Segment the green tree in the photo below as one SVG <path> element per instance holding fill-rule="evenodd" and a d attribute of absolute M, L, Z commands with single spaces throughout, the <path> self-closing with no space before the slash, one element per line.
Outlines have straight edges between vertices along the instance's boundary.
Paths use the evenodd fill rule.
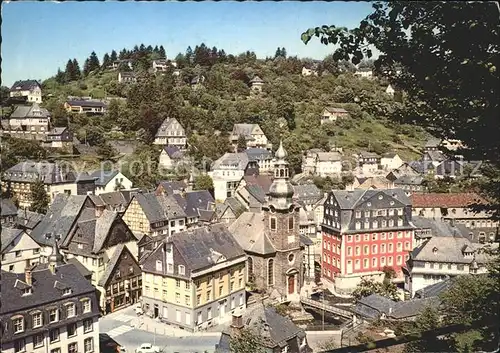
<path fill-rule="evenodd" d="M 69 59 L 66 65 L 65 71 L 64 74 L 65 75 L 64 80 L 65 82 L 69 82 L 73 81 L 75 76 L 76 76 L 75 71 L 74 65 L 72 60 L 70 59 Z"/>
<path fill-rule="evenodd" d="M 105 142 L 98 145 L 96 151 L 97 154 L 101 160 L 109 160 L 113 158 L 116 154 L 116 152 L 112 146 L 109 143 Z"/>
<path fill-rule="evenodd" d="M 246 150 L 247 148 L 247 144 L 246 139 L 244 135 L 240 135 L 238 138 L 237 143 L 237 150 L 238 152 L 242 152 Z"/>
<path fill-rule="evenodd" d="M 100 69 L 100 63 L 96 53 L 93 51 L 90 56 L 89 59 L 89 66 L 90 72 L 92 72 Z"/>
<path fill-rule="evenodd" d="M 46 191 L 44 184 L 41 180 L 38 180 L 30 185 L 30 196 L 29 196 L 31 203 L 30 210 L 34 212 L 41 213 L 46 213 L 50 201 L 49 196 Z"/>
<path fill-rule="evenodd" d="M 393 300 L 399 300 L 397 288 L 395 284 L 385 278 L 383 282 L 376 282 L 372 279 L 361 278 L 363 279 L 361 281 L 353 292 L 353 297 L 358 300 L 364 297 L 368 296 L 372 294 L 378 294 L 389 298 Z"/>
<path fill-rule="evenodd" d="M 301 35 L 305 44 L 314 36 L 319 36 L 322 43 L 337 45 L 333 57 L 337 60 L 350 60 L 355 64 L 366 58 L 372 58 L 372 46 L 382 53 L 374 62 L 375 70 L 405 92 L 406 100 L 390 114 L 394 119 L 418 124 L 432 130 L 437 137 L 459 139 L 468 147 L 459 152 L 468 160 L 482 160 L 489 161 L 492 177 L 482 186 L 481 193 L 493 201 L 489 207 L 496 219 L 500 219 L 500 139 L 500 125 L 498 121 L 498 107 L 500 97 L 498 93 L 499 36 L 498 4 L 491 2 L 413 2 L 393 1 L 373 3 L 374 11 L 363 20 L 358 27 L 350 30 L 344 27 L 326 26 L 311 28 Z"/>
<path fill-rule="evenodd" d="M 112 61 L 108 53 L 105 53 L 103 57 L 102 64 L 102 69 L 107 69 L 110 64 L 111 66 Z"/>
<path fill-rule="evenodd" d="M 244 328 L 237 334 L 233 334 L 230 339 L 230 351 L 233 353 L 264 353 L 265 351 L 263 347 L 260 342 L 260 336 L 255 333 L 248 328 Z"/>
<path fill-rule="evenodd" d="M 439 312 L 435 307 L 427 306 L 421 312 L 415 321 L 415 323 L 409 331 L 402 334 L 419 333 L 436 329 L 441 326 L 440 321 L 441 321 Z M 438 349 L 443 346 L 444 341 L 434 336 L 435 337 L 425 337 L 424 339 L 410 342 L 405 345 L 404 352 L 407 353 L 433 351 L 444 351 L 444 349 Z"/>
<path fill-rule="evenodd" d="M 81 78 L 82 73 L 81 72 L 79 64 L 76 58 L 72 60 L 73 71 L 72 72 L 72 77 L 71 81 L 75 81 Z"/>
<path fill-rule="evenodd" d="M 208 175 L 204 174 L 199 175 L 195 177 L 195 182 L 194 189 L 197 190 L 205 190 L 212 191 L 214 188 L 213 182 L 212 178 Z"/>
<path fill-rule="evenodd" d="M 161 45 L 160 44 L 159 50 L 159 54 L 161 58 L 166 58 L 166 52 L 163 46 Z"/>
<path fill-rule="evenodd" d="M 110 61 L 113 62 L 117 60 L 118 60 L 117 54 L 115 50 L 112 50 L 110 57 Z"/>

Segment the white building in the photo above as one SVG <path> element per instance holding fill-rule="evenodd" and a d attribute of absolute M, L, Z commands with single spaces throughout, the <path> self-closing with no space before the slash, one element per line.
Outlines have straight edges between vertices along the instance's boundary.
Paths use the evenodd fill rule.
<path fill-rule="evenodd" d="M 228 197 L 234 196 L 236 188 L 237 188 L 244 175 L 249 163 L 249 159 L 247 153 L 227 153 L 213 163 L 212 170 L 207 174 L 212 178 L 214 186 L 214 194 L 216 201 L 223 202 Z"/>
<path fill-rule="evenodd" d="M 468 239 L 464 237 L 444 236 L 433 237 L 412 251 L 405 270 L 405 288 L 413 297 L 417 291 L 430 285 L 443 281 L 447 278 L 467 274 L 478 274 L 487 272 L 486 264 L 491 260 L 490 256 L 479 250 L 486 246 L 483 244 L 473 243 Z"/>
<path fill-rule="evenodd" d="M 160 154 L 159 161 L 159 166 L 166 169 L 173 169 L 183 162 L 185 156 L 183 151 L 176 146 L 164 146 Z"/>
<path fill-rule="evenodd" d="M 10 97 L 26 97 L 27 102 L 31 102 L 40 103 L 42 102 L 42 94 L 41 85 L 35 80 L 25 80 L 23 81 L 16 81 L 13 85 L 10 90 Z"/>
<path fill-rule="evenodd" d="M 90 177 L 95 179 L 95 195 L 121 190 L 130 190 L 133 184 L 128 178 L 118 171 L 113 171 L 97 170 L 90 173 Z"/>
<path fill-rule="evenodd" d="M 244 151 L 247 155 L 250 161 L 257 162 L 259 169 L 259 173 L 267 173 L 272 172 L 274 164 L 273 163 L 273 157 L 272 152 L 264 148 L 249 148 Z"/>
<path fill-rule="evenodd" d="M 18 229 L 2 227 L 1 234 L 2 243 L 1 246 L 1 269 L 5 271 L 20 273 L 24 272 L 27 265 L 32 265 L 38 263 L 42 249 L 42 247 L 25 232 L 21 229 Z"/>
<path fill-rule="evenodd" d="M 361 68 L 363 69 L 359 69 L 353 74 L 356 76 L 362 78 L 371 78 L 373 77 L 373 73 L 372 69 L 366 68 Z"/>
<path fill-rule="evenodd" d="M 161 145 L 172 146 L 176 146 L 182 150 L 186 148 L 187 138 L 184 127 L 179 123 L 177 119 L 167 117 L 163 122 L 157 132 L 155 136 L 154 144 Z"/>
<path fill-rule="evenodd" d="M 383 154 L 380 160 L 380 163 L 382 167 L 385 171 L 390 171 L 399 168 L 404 162 L 397 153 L 393 152 Z"/>

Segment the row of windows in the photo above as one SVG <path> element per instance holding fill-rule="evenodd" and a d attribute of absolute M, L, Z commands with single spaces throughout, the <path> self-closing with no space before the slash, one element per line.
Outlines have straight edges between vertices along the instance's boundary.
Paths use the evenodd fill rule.
<path fill-rule="evenodd" d="M 26 324 L 25 320 L 23 316 L 13 316 L 12 321 L 15 334 L 24 332 L 26 328 Z M 31 314 L 32 328 L 38 328 L 48 323 L 43 323 L 43 315 L 41 311 L 36 311 Z M 65 316 L 67 318 L 71 318 L 76 316 L 76 306 L 73 302 L 64 304 Z M 49 323 L 54 323 L 59 321 L 59 312 L 58 308 L 48 309 L 49 317 Z M 83 313 L 91 313 L 91 303 L 90 299 L 81 300 Z"/>
<path fill-rule="evenodd" d="M 392 208 L 388 208 L 390 209 L 380 209 L 372 211 L 364 211 L 364 217 L 366 218 L 380 216 L 392 216 L 397 215 L 402 216 L 403 214 L 403 209 L 401 208 L 396 209 Z M 361 218 L 362 212 L 363 211 L 356 211 L 355 213 L 355 217 L 357 218 Z"/>
<path fill-rule="evenodd" d="M 15 341 L 14 346 L 14 352 L 19 353 L 26 352 L 26 341 L 24 338 Z M 44 346 L 45 337 L 43 333 L 33 336 L 33 348 L 40 348 Z M 94 345 L 93 338 L 89 337 L 84 340 L 84 346 L 83 353 L 89 353 L 94 352 Z M 76 341 L 72 343 L 68 344 L 68 353 L 78 353 L 78 345 Z M 50 353 L 61 353 L 61 348 L 50 349 Z M 60 340 L 52 341 L 53 336 L 51 334 L 50 339 L 50 343 L 54 343 Z"/>
<path fill-rule="evenodd" d="M 363 246 L 363 255 L 370 255 L 370 250 L 373 255 L 378 253 L 379 246 L 375 244 L 371 246 L 371 247 L 367 245 Z M 390 253 L 394 251 L 394 246 L 392 242 L 388 244 L 380 244 L 380 253 L 384 253 L 388 252 Z M 396 251 L 400 252 L 401 251 L 410 251 L 411 247 L 409 242 L 404 242 L 404 250 L 403 245 L 400 241 L 396 245 Z M 360 245 L 355 247 L 354 255 L 358 256 L 361 255 L 361 249 Z M 350 246 L 346 248 L 346 256 L 353 256 L 352 248 Z"/>
<path fill-rule="evenodd" d="M 380 236 L 380 240 L 393 239 L 396 234 L 397 239 L 402 239 L 403 237 L 407 238 L 411 238 L 411 231 L 405 231 L 407 232 L 400 231 L 396 233 L 390 232 L 386 233 L 384 232 L 379 234 L 375 233 L 371 234 L 366 234 L 362 235 L 360 234 L 352 235 L 348 235 L 346 241 L 347 242 L 352 242 L 354 238 L 355 242 L 361 242 L 361 236 L 363 237 L 363 241 L 371 241 L 369 240 L 375 241 L 379 240 Z"/>
<path fill-rule="evenodd" d="M 376 229 L 380 227 L 380 228 L 393 227 L 396 225 L 400 227 L 403 226 L 404 223 L 402 218 L 399 218 L 396 223 L 395 223 L 393 219 L 389 219 L 388 221 L 384 220 L 379 221 L 377 220 L 370 222 L 366 220 L 363 224 L 363 229 Z M 359 230 L 361 227 L 362 223 L 356 220 L 355 225 L 355 229 Z"/>
<path fill-rule="evenodd" d="M 270 228 L 272 231 L 276 231 L 277 229 L 277 221 L 276 217 L 271 217 L 270 220 Z M 295 217 L 291 216 L 289 217 L 288 218 L 288 230 L 293 230 L 294 228 L 294 218 Z"/>

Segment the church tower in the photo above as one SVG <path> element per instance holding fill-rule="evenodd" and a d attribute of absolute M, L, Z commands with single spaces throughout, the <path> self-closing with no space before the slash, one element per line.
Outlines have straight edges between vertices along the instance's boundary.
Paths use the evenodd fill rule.
<path fill-rule="evenodd" d="M 289 175 L 288 162 L 286 161 L 287 153 L 280 141 L 280 145 L 275 155 L 274 172 L 274 179 L 269 189 L 268 198 L 266 204 L 262 207 L 264 215 L 264 227 L 268 238 L 276 251 L 276 257 L 267 259 L 267 284 L 268 290 L 277 290 L 291 300 L 298 298 L 303 281 L 303 253 L 300 240 L 299 225 L 299 212 L 300 206 L 294 202 L 293 198 L 294 190 L 289 180 Z"/>

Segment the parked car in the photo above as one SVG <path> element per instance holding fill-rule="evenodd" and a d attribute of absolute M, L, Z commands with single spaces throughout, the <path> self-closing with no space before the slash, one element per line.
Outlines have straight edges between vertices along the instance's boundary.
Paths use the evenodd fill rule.
<path fill-rule="evenodd" d="M 141 303 L 137 303 L 137 304 L 134 310 L 136 311 L 134 312 L 138 315 L 142 315 L 144 313 L 142 308 Z"/>
<path fill-rule="evenodd" d="M 137 353 L 159 353 L 160 351 L 159 347 L 155 346 L 154 346 L 150 343 L 143 343 L 134 351 Z"/>

